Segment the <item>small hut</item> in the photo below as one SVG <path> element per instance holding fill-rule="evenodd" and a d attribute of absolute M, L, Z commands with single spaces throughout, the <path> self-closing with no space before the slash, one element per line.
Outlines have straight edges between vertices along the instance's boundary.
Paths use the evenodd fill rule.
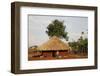
<path fill-rule="evenodd" d="M 33 46 L 28 49 L 28 54 L 29 58 L 32 57 L 37 57 L 41 56 L 42 52 L 41 52 L 37 50 L 38 46 Z"/>
<path fill-rule="evenodd" d="M 70 50 L 71 46 L 70 48 L 67 42 L 66 43 L 59 39 L 58 37 L 54 36 L 52 37 L 46 42 L 39 46 L 38 46 L 37 50 L 42 52 L 42 56 L 47 57 L 62 57 L 67 55 Z"/>

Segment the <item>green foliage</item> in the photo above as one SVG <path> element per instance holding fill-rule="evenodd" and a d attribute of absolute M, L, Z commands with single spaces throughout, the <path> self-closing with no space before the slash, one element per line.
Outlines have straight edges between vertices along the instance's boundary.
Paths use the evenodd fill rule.
<path fill-rule="evenodd" d="M 83 38 L 82 35 L 85 33 L 83 32 L 82 31 L 80 38 L 75 42 L 76 41 L 72 42 L 69 42 L 69 44 L 72 48 L 73 51 L 77 51 L 79 53 L 88 53 L 88 39 L 87 38 Z"/>
<path fill-rule="evenodd" d="M 71 45 L 72 50 L 77 51 L 78 49 L 78 43 L 74 41 L 75 42 L 69 42 L 70 47 Z"/>
<path fill-rule="evenodd" d="M 78 43 L 79 49 L 80 51 L 85 52 L 87 53 L 88 47 L 88 39 L 87 38 L 83 39 L 84 38 L 80 39 L 79 39 Z"/>
<path fill-rule="evenodd" d="M 68 35 L 67 37 L 68 33 L 69 32 L 65 32 L 65 30 L 66 26 L 64 26 L 64 22 L 63 21 L 55 20 L 48 25 L 46 33 L 47 33 L 49 37 L 56 36 L 60 38 L 64 38 L 64 39 L 68 40 Z"/>

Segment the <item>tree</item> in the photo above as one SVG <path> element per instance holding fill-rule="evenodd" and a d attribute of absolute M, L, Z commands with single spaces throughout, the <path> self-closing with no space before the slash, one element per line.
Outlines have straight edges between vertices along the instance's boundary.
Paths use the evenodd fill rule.
<path fill-rule="evenodd" d="M 79 39 L 75 42 L 76 41 L 70 42 L 69 43 L 69 44 L 72 48 L 73 52 L 81 53 L 85 53 L 88 54 L 88 39 L 83 37 L 84 33 L 85 32 L 81 32 L 81 35 Z"/>
<path fill-rule="evenodd" d="M 69 42 L 69 44 L 71 47 L 73 51 L 78 51 L 78 43 L 74 41 L 73 42 Z"/>
<path fill-rule="evenodd" d="M 47 33 L 49 37 L 56 36 L 60 38 L 63 38 L 68 41 L 68 35 L 67 37 L 68 33 L 69 32 L 65 32 L 65 30 L 66 26 L 64 26 L 64 22 L 62 21 L 60 21 L 56 19 L 56 20 L 53 21 L 48 25 L 46 33 Z"/>
<path fill-rule="evenodd" d="M 81 52 L 88 53 L 88 39 L 87 38 L 83 38 L 84 32 L 82 32 L 80 38 L 78 39 L 78 43 L 79 51 Z"/>

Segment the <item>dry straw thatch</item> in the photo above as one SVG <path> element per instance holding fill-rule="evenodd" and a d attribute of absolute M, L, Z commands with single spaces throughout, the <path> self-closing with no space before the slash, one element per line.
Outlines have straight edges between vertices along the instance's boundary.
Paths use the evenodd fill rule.
<path fill-rule="evenodd" d="M 70 50 L 70 48 L 67 42 L 66 43 L 59 39 L 58 37 L 54 36 L 50 38 L 47 42 L 42 44 L 43 45 L 38 46 L 37 50 L 42 50 L 46 51 L 51 50 Z"/>

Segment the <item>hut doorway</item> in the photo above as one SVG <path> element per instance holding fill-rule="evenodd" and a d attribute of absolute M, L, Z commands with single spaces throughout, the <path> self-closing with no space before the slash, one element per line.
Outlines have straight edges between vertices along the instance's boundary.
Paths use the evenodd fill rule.
<path fill-rule="evenodd" d="M 59 56 L 59 51 L 56 51 L 52 53 L 52 56 L 55 57 Z"/>

